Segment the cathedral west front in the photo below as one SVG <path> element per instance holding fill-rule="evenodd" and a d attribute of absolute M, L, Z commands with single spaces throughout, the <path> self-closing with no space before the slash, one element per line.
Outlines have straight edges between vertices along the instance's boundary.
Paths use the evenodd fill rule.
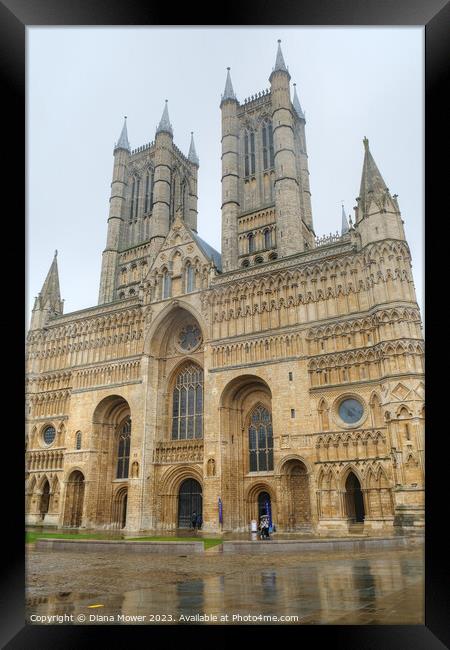
<path fill-rule="evenodd" d="M 279 531 L 334 535 L 420 531 L 424 524 L 424 341 L 411 270 L 411 258 L 396 194 L 391 195 L 364 137 L 361 182 L 352 220 L 342 211 L 341 234 L 320 237 L 315 234 L 310 192 L 305 116 L 279 44 L 268 88 L 239 103 L 228 70 L 220 105 L 222 129 L 222 233 L 221 254 L 197 233 L 198 159 L 193 137 L 187 156 L 176 146 L 167 101 L 153 141 L 130 150 L 126 119 L 115 147 L 106 242 L 103 252 L 98 305 L 64 315 L 55 256 L 33 309 L 27 340 L 26 411 L 26 522 L 30 525 L 136 531 L 188 529 L 193 511 L 202 514 L 203 530 L 213 533 L 249 531 L 251 522 L 266 511 Z"/>

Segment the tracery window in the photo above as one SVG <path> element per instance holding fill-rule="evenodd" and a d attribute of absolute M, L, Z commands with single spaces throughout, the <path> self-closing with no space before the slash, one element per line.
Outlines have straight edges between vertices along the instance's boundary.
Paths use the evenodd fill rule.
<path fill-rule="evenodd" d="M 194 364 L 189 364 L 180 371 L 176 379 L 173 391 L 172 412 L 172 431 L 171 436 L 173 440 L 184 439 L 203 438 L 203 370 L 198 366 Z"/>
<path fill-rule="evenodd" d="M 121 426 L 119 432 L 118 440 L 117 471 L 116 478 L 128 478 L 130 449 L 131 427 L 131 420 L 128 416 Z"/>
<path fill-rule="evenodd" d="M 274 469 L 273 460 L 273 438 L 272 419 L 271 414 L 268 409 L 259 404 L 253 411 L 250 418 L 249 435 L 249 467 L 250 471 L 270 471 Z"/>

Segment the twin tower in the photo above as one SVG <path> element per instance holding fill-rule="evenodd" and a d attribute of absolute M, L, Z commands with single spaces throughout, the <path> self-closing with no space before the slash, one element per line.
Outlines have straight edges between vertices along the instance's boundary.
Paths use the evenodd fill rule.
<path fill-rule="evenodd" d="M 312 219 L 309 179 L 305 133 L 305 118 L 294 86 L 294 96 L 291 102 L 290 75 L 285 63 L 279 40 L 275 65 L 269 77 L 270 89 L 258 93 L 240 104 L 234 92 L 229 69 L 220 105 L 222 116 L 222 273 L 294 254 L 313 247 L 315 238 Z M 197 232 L 197 175 L 199 163 L 193 138 L 187 158 L 175 145 L 166 102 L 154 141 L 131 151 L 128 140 L 126 120 L 114 151 L 114 164 L 109 213 L 107 244 L 103 254 L 99 300 L 100 304 L 119 300 L 120 266 L 126 250 L 126 259 L 151 265 L 175 218 L 179 216 L 192 231 Z"/>

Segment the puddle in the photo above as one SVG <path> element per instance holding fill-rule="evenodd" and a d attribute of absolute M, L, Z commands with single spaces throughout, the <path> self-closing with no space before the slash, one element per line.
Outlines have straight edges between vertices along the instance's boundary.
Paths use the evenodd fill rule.
<path fill-rule="evenodd" d="M 262 555 L 260 568 L 245 569 L 245 560 L 237 557 L 234 571 L 221 572 L 219 562 L 216 574 L 193 578 L 179 573 L 173 581 L 157 581 L 146 588 L 126 590 L 120 593 L 91 593 L 61 590 L 50 596 L 29 598 L 26 602 L 27 623 L 54 624 L 59 622 L 78 624 L 229 624 L 283 624 L 294 623 L 325 624 L 339 621 L 350 624 L 366 623 L 415 624 L 423 623 L 423 554 L 414 553 L 372 557 L 360 557 L 298 562 L 297 566 L 272 567 L 273 562 Z M 117 575 L 118 585 L 126 583 L 127 567 Z M 89 560 L 86 556 L 85 570 L 89 576 Z M 279 616 L 295 618 L 280 621 Z M 57 617 L 71 617 L 63 621 Z"/>

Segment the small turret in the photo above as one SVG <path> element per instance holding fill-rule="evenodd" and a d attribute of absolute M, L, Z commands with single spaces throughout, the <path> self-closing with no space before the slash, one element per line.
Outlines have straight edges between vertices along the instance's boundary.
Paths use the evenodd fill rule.
<path fill-rule="evenodd" d="M 116 270 L 122 225 L 125 200 L 125 192 L 128 162 L 131 154 L 127 131 L 127 118 L 125 115 L 124 123 L 120 137 L 114 148 L 114 159 L 108 220 L 107 243 L 102 255 L 102 263 L 99 294 L 99 304 L 111 302 L 114 298 Z"/>
<path fill-rule="evenodd" d="M 229 66 L 228 68 L 225 89 L 220 105 L 222 117 L 222 203 L 221 207 L 222 215 L 222 264 L 224 272 L 237 268 L 238 262 L 237 237 L 237 223 L 239 211 L 239 193 L 238 189 L 239 175 L 239 126 L 237 116 L 237 112 L 239 104 L 232 85 Z"/>
<path fill-rule="evenodd" d="M 46 326 L 50 318 L 63 315 L 63 302 L 60 296 L 60 290 L 58 269 L 57 262 L 57 251 L 55 251 L 55 255 L 41 290 L 36 298 L 31 319 L 30 330 L 40 329 Z"/>
<path fill-rule="evenodd" d="M 360 192 L 355 210 L 355 226 L 361 238 L 362 247 L 368 243 L 385 239 L 395 239 L 406 240 L 402 221 L 396 198 L 392 197 L 370 151 L 368 138 L 363 139 L 365 153 L 360 188 Z"/>
<path fill-rule="evenodd" d="M 277 235 L 278 255 L 283 257 L 303 251 L 305 247 L 305 233 L 307 226 L 303 228 L 302 221 L 301 195 L 295 150 L 295 138 L 294 134 L 295 120 L 290 93 L 290 75 L 284 62 L 279 39 L 275 66 L 269 78 L 271 85 L 272 113 L 275 176 L 274 185 L 275 201 L 277 224 Z"/>

